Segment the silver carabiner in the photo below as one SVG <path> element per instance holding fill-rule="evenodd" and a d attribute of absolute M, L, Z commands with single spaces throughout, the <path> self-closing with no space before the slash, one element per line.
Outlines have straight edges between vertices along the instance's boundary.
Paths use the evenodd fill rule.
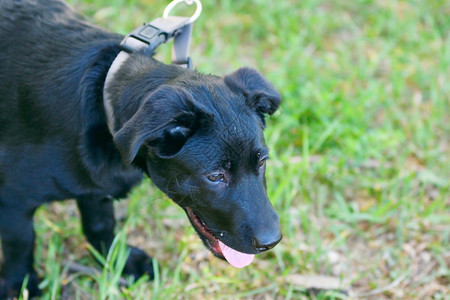
<path fill-rule="evenodd" d="M 168 17 L 171 10 L 177 5 L 182 2 L 189 6 L 195 3 L 196 5 L 196 10 L 192 16 L 189 20 L 189 23 L 193 23 L 200 15 L 202 10 L 202 5 L 200 1 L 201 0 L 175 0 L 173 1 L 167 5 L 163 13 L 163 18 L 167 18 Z"/>

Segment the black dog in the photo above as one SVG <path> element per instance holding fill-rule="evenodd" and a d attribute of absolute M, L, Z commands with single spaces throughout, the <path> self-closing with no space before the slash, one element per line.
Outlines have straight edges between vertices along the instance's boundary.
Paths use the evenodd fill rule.
<path fill-rule="evenodd" d="M 263 139 L 264 115 L 274 113 L 280 103 L 280 94 L 255 70 L 244 68 L 222 78 L 160 63 L 143 53 L 132 54 L 113 77 L 110 90 L 112 115 L 104 114 L 103 89 L 106 75 L 112 62 L 119 53 L 119 44 L 123 37 L 91 25 L 78 16 L 64 3 L 57 0 L 0 0 L 0 232 L 4 260 L 0 275 L 0 298 L 14 296 L 20 288 L 25 275 L 29 275 L 28 289 L 31 295 L 39 294 L 38 279 L 33 268 L 33 214 L 40 205 L 57 200 L 76 199 L 81 215 L 83 230 L 89 242 L 105 254 L 113 239 L 114 217 L 112 199 L 123 198 L 141 179 L 145 172 L 158 187 L 185 210 L 192 224 L 205 244 L 215 256 L 227 259 L 232 265 L 249 264 L 253 254 L 270 249 L 281 240 L 279 221 L 267 197 L 264 173 L 268 151 Z M 138 277 L 144 274 L 153 275 L 151 258 L 141 250 L 130 246 L 131 252 L 124 272 Z M 107 122 L 114 125 L 110 131 Z"/>

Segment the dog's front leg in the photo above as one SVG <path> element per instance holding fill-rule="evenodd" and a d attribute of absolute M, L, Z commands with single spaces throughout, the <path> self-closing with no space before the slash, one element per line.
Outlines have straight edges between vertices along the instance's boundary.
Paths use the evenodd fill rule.
<path fill-rule="evenodd" d="M 115 223 L 113 201 L 111 198 L 96 199 L 96 198 L 85 197 L 77 199 L 77 203 L 81 216 L 82 225 L 83 231 L 88 241 L 92 244 L 95 249 L 104 255 L 106 255 L 114 238 L 114 231 Z M 130 253 L 123 272 L 128 275 L 132 275 L 136 279 L 146 274 L 153 280 L 154 273 L 153 275 L 152 259 L 145 252 L 135 247 L 130 246 Z"/>
<path fill-rule="evenodd" d="M 28 274 L 28 283 L 27 287 L 30 297 L 37 296 L 41 294 L 38 287 L 39 281 L 36 273 L 33 268 L 33 252 L 35 236 L 33 228 L 33 219 L 34 209 L 29 211 L 20 209 L 20 206 L 10 207 L 0 205 L 0 233 L 3 257 L 3 262 L 0 273 L 0 299 L 11 299 L 19 295 L 24 279 Z"/>

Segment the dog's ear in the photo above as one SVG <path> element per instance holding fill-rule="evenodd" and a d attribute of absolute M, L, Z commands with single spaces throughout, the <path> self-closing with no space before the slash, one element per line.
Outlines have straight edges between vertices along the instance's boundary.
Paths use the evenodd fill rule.
<path fill-rule="evenodd" d="M 115 133 L 114 138 L 115 143 L 121 153 L 122 159 L 126 164 L 130 164 L 135 158 L 144 143 L 153 150 L 154 154 L 160 157 L 169 157 L 179 152 L 186 142 L 195 132 L 209 116 L 194 100 L 189 93 L 181 89 L 165 86 L 152 93 L 150 97 L 144 101 L 135 114 Z"/>
<path fill-rule="evenodd" d="M 261 118 L 264 124 L 264 115 L 267 114 L 272 115 L 278 108 L 281 102 L 281 95 L 275 89 L 271 83 L 264 78 L 260 73 L 253 69 L 249 68 L 241 68 L 236 71 L 224 77 L 225 84 L 234 92 L 243 94 L 246 100 L 246 104 L 254 110 Z"/>

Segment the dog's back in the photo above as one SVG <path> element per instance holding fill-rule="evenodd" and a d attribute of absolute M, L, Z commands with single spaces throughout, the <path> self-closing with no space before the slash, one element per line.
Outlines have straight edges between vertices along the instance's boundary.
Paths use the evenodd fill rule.
<path fill-rule="evenodd" d="M 51 124 L 67 123 L 67 116 L 76 117 L 76 109 L 72 103 L 66 102 L 78 93 L 78 84 L 86 67 L 92 60 L 84 50 L 90 47 L 89 43 L 99 43 L 98 40 L 111 39 L 111 35 L 89 25 L 76 17 L 72 9 L 62 2 L 54 0 L 0 0 L 0 67 L 0 137 L 5 134 L 4 129 L 8 130 L 7 123 L 28 124 L 27 128 L 14 128 L 16 134 L 22 134 L 32 137 L 42 136 L 44 129 L 46 135 L 52 134 L 52 128 L 40 128 L 43 123 L 49 123 L 47 118 L 53 118 Z M 45 110 L 45 115 L 39 115 L 40 107 Z M 36 134 L 29 136 L 29 130 Z M 45 122 L 40 122 L 39 118 L 43 118 Z M 53 109 L 45 109 L 51 105 Z M 68 97 L 61 96 L 67 93 Z M 70 80 L 72 84 L 66 84 Z"/>
<path fill-rule="evenodd" d="M 30 199 L 63 199 L 76 197 L 88 193 L 102 193 L 106 186 L 114 188 L 113 194 L 123 196 L 140 177 L 136 171 L 123 169 L 117 152 L 112 144 L 112 140 L 103 141 L 100 137 L 109 135 L 102 113 L 101 93 L 104 78 L 111 62 L 119 51 L 117 46 L 122 37 L 91 25 L 74 13 L 72 9 L 63 2 L 55 0 L 0 0 L 0 201 L 6 198 L 7 185 L 24 187 L 19 198 Z M 119 174 L 124 175 L 124 182 L 118 184 L 110 178 Z M 118 170 L 111 170 L 115 165 L 110 161 L 115 159 Z M 75 174 L 73 178 L 66 174 Z"/>

